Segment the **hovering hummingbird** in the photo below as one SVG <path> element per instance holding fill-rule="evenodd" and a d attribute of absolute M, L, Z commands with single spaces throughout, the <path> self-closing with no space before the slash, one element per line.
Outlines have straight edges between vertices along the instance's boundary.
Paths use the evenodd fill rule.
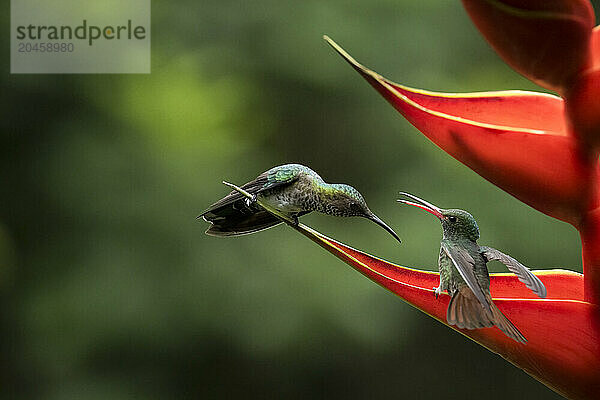
<path fill-rule="evenodd" d="M 251 201 L 235 190 L 212 205 L 198 217 L 212 224 L 205 234 L 216 236 L 237 236 L 257 232 L 280 224 L 282 221 L 265 210 L 256 203 L 257 199 L 282 212 L 298 223 L 298 217 L 314 211 L 330 215 L 343 217 L 358 216 L 366 218 L 381 226 L 399 241 L 401 240 L 394 231 L 370 210 L 361 194 L 354 187 L 344 184 L 328 184 L 316 172 L 305 166 L 297 164 L 287 164 L 271 168 L 240 188 L 255 196 Z"/>
<path fill-rule="evenodd" d="M 513 258 L 491 247 L 480 246 L 476 243 L 480 236 L 478 226 L 472 215 L 465 211 L 457 209 L 441 209 L 409 193 L 399 192 L 414 201 L 398 200 L 399 202 L 418 207 L 436 216 L 442 224 L 443 236 L 438 262 L 440 277 L 440 284 L 435 290 L 436 299 L 442 291 L 447 291 L 451 298 L 447 311 L 447 322 L 462 329 L 473 329 L 496 326 L 508 336 L 518 342 L 525 343 L 527 340 L 505 315 L 501 312 L 493 302 L 490 293 L 490 280 L 486 262 L 493 260 L 501 261 L 523 283 L 538 296 L 542 298 L 546 297 L 546 289 L 542 282 L 526 267 Z"/>

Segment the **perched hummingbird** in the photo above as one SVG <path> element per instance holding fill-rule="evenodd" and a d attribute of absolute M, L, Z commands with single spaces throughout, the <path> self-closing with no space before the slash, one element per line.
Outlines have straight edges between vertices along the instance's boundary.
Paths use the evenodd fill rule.
<path fill-rule="evenodd" d="M 508 336 L 517 341 L 523 343 L 527 341 L 523 335 L 493 303 L 490 293 L 490 280 L 486 262 L 493 260 L 501 261 L 523 283 L 538 296 L 542 298 L 546 297 L 546 289 L 542 282 L 526 267 L 513 258 L 491 247 L 480 246 L 476 243 L 480 236 L 478 226 L 472 215 L 465 211 L 457 209 L 441 209 L 409 193 L 399 192 L 414 201 L 402 200 L 397 201 L 418 207 L 438 217 L 443 227 L 443 237 L 438 262 L 440 277 L 440 285 L 435 290 L 436 299 L 442 291 L 447 291 L 451 297 L 447 312 L 447 322 L 462 329 L 473 329 L 496 326 Z"/>
<path fill-rule="evenodd" d="M 235 190 L 212 205 L 198 217 L 212 224 L 205 234 L 216 236 L 235 236 L 253 233 L 278 225 L 283 222 L 256 204 L 257 199 L 282 212 L 298 223 L 298 217 L 314 211 L 330 215 L 343 217 L 356 216 L 367 218 L 381 226 L 399 241 L 397 234 L 370 210 L 361 194 L 354 188 L 345 184 L 328 184 L 316 172 L 305 166 L 297 164 L 287 164 L 272 168 L 241 187 L 254 196 L 253 200 L 248 199 Z"/>

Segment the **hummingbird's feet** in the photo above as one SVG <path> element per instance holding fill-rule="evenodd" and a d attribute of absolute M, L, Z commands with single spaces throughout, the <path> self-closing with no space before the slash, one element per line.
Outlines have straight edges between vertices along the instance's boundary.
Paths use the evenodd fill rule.
<path fill-rule="evenodd" d="M 246 201 L 246 205 L 249 209 L 253 204 L 255 204 L 257 200 L 257 196 L 255 193 L 250 200 L 250 198 L 246 198 L 245 203 Z"/>
<path fill-rule="evenodd" d="M 441 286 L 441 285 L 437 287 L 432 288 L 436 290 L 434 290 L 434 295 L 436 299 L 438 298 L 442 291 Z"/>
<path fill-rule="evenodd" d="M 291 218 L 293 221 L 294 226 L 296 226 L 296 228 L 299 224 L 298 216 L 296 215 L 292 215 Z"/>

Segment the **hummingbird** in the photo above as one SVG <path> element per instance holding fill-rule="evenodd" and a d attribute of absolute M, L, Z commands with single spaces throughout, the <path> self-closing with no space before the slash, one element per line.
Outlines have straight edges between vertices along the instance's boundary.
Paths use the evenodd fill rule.
<path fill-rule="evenodd" d="M 314 170 L 299 164 L 286 164 L 271 168 L 240 188 L 253 195 L 253 199 L 248 199 L 235 190 L 212 205 L 199 216 L 212 224 L 205 233 L 214 236 L 238 236 L 257 232 L 280 224 L 282 221 L 258 205 L 256 200 L 263 202 L 290 217 L 298 225 L 298 217 L 315 211 L 334 216 L 346 217 L 355 216 L 364 217 L 378 224 L 400 242 L 398 235 L 386 224 L 370 210 L 360 192 L 351 186 L 344 184 L 327 184 Z"/>
<path fill-rule="evenodd" d="M 514 258 L 494 248 L 476 244 L 480 236 L 477 223 L 473 216 L 466 211 L 458 209 L 442 209 L 409 193 L 399 192 L 412 200 L 397 200 L 402 203 L 418 207 L 436 216 L 442 224 L 443 236 L 438 262 L 440 282 L 434 293 L 437 298 L 445 290 L 451 297 L 447 310 L 446 318 L 448 323 L 462 329 L 475 329 L 496 326 L 509 337 L 518 342 L 526 343 L 526 338 L 497 307 L 492 300 L 490 293 L 490 280 L 486 262 L 494 260 L 501 262 L 528 288 L 541 298 L 546 297 L 546 289 L 542 282 L 526 267 Z"/>

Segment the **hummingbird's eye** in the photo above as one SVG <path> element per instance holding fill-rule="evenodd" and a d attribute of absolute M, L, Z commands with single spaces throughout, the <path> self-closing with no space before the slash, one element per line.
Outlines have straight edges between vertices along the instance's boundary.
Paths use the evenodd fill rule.
<path fill-rule="evenodd" d="M 455 216 L 451 216 L 447 219 L 449 219 L 449 221 L 453 223 L 457 221 L 457 218 Z"/>
<path fill-rule="evenodd" d="M 349 209 L 352 210 L 350 211 L 358 215 L 362 214 L 361 213 L 361 209 L 360 205 L 354 202 L 350 203 Z"/>

